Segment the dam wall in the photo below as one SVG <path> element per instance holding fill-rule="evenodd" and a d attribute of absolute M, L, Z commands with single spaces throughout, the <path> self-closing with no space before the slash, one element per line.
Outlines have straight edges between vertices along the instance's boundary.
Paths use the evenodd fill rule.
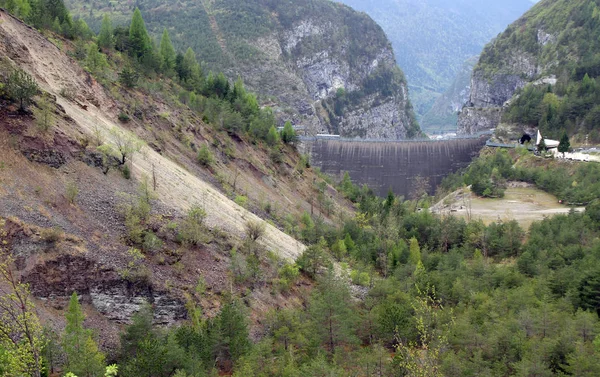
<path fill-rule="evenodd" d="M 482 137 L 433 141 L 354 141 L 331 138 L 305 138 L 301 140 L 300 151 L 310 154 L 312 166 L 320 167 L 323 172 L 339 178 L 347 171 L 355 184 L 366 184 L 381 196 L 385 196 L 390 188 L 397 195 L 408 197 L 415 187 L 416 176 L 427 178 L 429 182 L 429 193 L 432 194 L 445 176 L 467 166 L 485 145 L 487 137 Z"/>

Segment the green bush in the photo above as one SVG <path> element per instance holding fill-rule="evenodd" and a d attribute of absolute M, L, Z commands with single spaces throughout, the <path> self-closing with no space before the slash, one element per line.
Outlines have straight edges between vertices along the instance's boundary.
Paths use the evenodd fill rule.
<path fill-rule="evenodd" d="M 212 153 L 206 145 L 203 145 L 199 150 L 197 155 L 197 159 L 200 164 L 206 167 L 210 167 L 215 161 L 214 157 Z"/>

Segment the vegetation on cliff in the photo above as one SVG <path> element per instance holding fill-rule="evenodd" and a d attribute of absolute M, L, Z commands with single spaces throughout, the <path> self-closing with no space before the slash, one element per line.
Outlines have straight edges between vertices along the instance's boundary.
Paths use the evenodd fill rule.
<path fill-rule="evenodd" d="M 158 40 L 166 28 L 175 46 L 180 52 L 189 47 L 195 51 L 205 70 L 221 71 L 233 77 L 241 76 L 248 87 L 258 94 L 261 103 L 267 103 L 276 108 L 276 116 L 282 123 L 290 119 L 312 133 L 325 132 L 345 132 L 337 126 L 354 111 L 368 110 L 373 104 L 395 101 L 402 119 L 394 121 L 402 136 L 415 137 L 420 135 L 419 126 L 412 116 L 404 76 L 394 62 L 391 46 L 381 28 L 367 16 L 339 3 L 321 0 L 281 1 L 263 0 L 250 2 L 235 0 L 167 2 L 160 0 L 143 0 L 136 3 L 144 13 L 150 34 Z M 117 27 L 127 26 L 131 9 L 128 1 L 114 1 L 108 7 L 104 1 L 72 1 L 66 2 L 76 15 L 86 20 L 94 30 L 99 30 L 104 15 L 108 13 Z M 325 99 L 333 100 L 340 87 L 352 96 L 352 100 L 336 107 L 336 111 L 322 108 L 318 101 Z M 389 119 L 394 115 L 388 114 L 381 122 L 393 128 Z M 391 83 L 380 89 L 376 84 L 387 81 Z M 347 134 L 352 137 L 365 135 Z"/>
<path fill-rule="evenodd" d="M 597 2 L 588 0 L 565 1 L 561 0 L 541 1 L 521 18 L 511 25 L 496 39 L 485 48 L 475 69 L 475 74 L 481 73 L 484 79 L 492 80 L 496 76 L 505 74 L 521 76 L 529 84 L 517 93 L 517 97 L 510 103 L 503 117 L 503 121 L 539 127 L 545 135 L 558 139 L 565 130 L 570 134 L 579 134 L 582 142 L 587 134 L 592 142 L 600 142 L 598 114 L 600 109 L 597 105 L 599 94 L 596 78 L 600 73 L 600 59 L 597 53 L 600 43 L 600 29 L 599 24 L 600 10 Z M 550 77 L 556 77 L 556 85 L 546 85 L 535 80 Z"/>

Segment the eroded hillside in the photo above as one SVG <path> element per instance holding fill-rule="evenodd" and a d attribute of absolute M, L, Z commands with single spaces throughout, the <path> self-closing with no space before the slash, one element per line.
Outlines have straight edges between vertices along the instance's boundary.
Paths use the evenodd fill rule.
<path fill-rule="evenodd" d="M 184 105 L 169 102 L 156 94 L 113 86 L 109 92 L 67 55 L 74 47 L 69 41 L 52 36 L 52 42 L 33 29 L 0 10 L 0 57 L 3 69 L 21 68 L 32 76 L 49 99 L 55 123 L 47 132 L 40 129 L 31 113 L 23 113 L 4 99 L 0 104 L 0 215 L 5 231 L 1 239 L 14 250 L 20 274 L 43 304 L 49 318 L 57 318 L 55 309 L 63 309 L 73 289 L 83 296 L 96 327 L 105 329 L 107 343 L 119 323 L 126 323 L 146 300 L 154 304 L 157 323 L 171 323 L 188 315 L 184 304 L 193 296 L 200 279 L 206 284 L 207 292 L 199 303 L 209 315 L 219 308 L 219 296 L 224 292 L 243 288 L 231 272 L 231 265 L 241 257 L 235 252 L 250 244 L 247 223 L 263 224 L 264 232 L 253 247 L 265 272 L 264 282 L 247 294 L 250 306 L 258 312 L 272 305 L 285 305 L 295 298 L 270 295 L 269 274 L 287 261 L 293 261 L 303 252 L 304 245 L 280 229 L 290 226 L 305 212 L 313 212 L 327 222 L 329 216 L 347 211 L 337 192 L 323 182 L 321 195 L 329 201 L 327 207 L 317 200 L 319 178 L 310 169 L 300 168 L 299 155 L 287 145 L 276 163 L 261 146 L 210 127 Z M 125 163 L 133 176 L 128 180 L 114 167 L 103 175 L 103 157 L 100 145 L 118 146 L 124 140 L 132 140 L 142 146 Z M 207 214 L 198 235 L 189 242 L 181 242 L 181 230 L 189 224 L 189 208 L 199 208 Z M 140 246 L 135 246 L 128 212 L 139 210 L 141 203 L 150 207 L 139 225 L 143 228 Z M 197 149 L 207 145 L 216 160 L 205 168 L 196 161 Z M 117 116 L 126 112 L 133 114 L 128 122 L 120 122 Z M 41 106 L 39 96 L 31 109 Z"/>

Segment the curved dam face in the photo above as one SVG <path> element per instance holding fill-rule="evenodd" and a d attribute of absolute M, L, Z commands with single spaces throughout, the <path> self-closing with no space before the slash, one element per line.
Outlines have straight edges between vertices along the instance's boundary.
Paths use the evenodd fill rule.
<path fill-rule="evenodd" d="M 302 140 L 301 150 L 311 155 L 311 165 L 320 167 L 322 171 L 335 177 L 341 177 L 347 170 L 353 182 L 360 185 L 366 184 L 381 196 L 385 196 L 390 188 L 397 195 L 403 195 L 407 197 L 415 188 L 418 176 L 428 179 L 429 185 L 428 193 L 432 194 L 445 176 L 467 166 L 480 151 L 485 144 L 486 137 L 479 138 L 459 139 L 437 141 L 396 141 L 390 142 L 350 141 L 331 139 L 308 139 Z"/>

